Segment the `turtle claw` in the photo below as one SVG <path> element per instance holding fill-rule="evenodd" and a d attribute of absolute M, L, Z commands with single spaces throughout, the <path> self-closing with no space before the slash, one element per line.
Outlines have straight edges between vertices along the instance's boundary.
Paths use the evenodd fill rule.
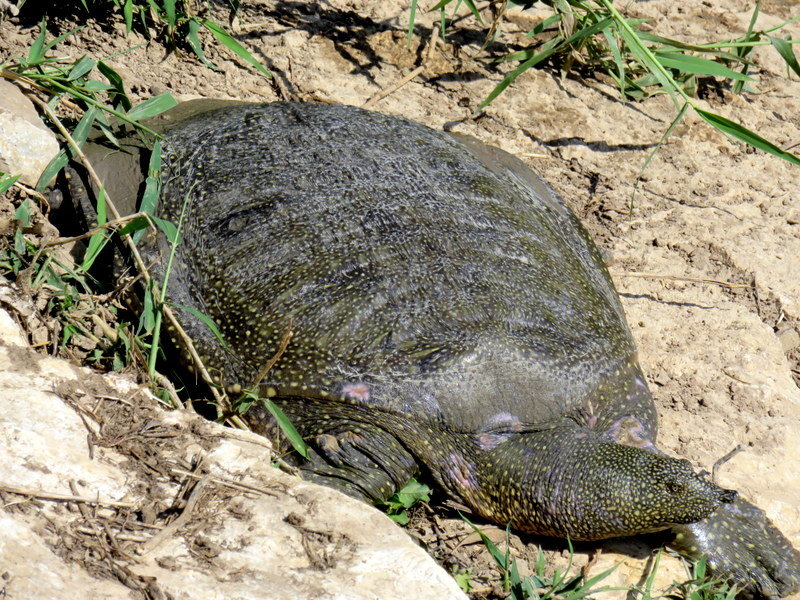
<path fill-rule="evenodd" d="M 676 539 L 671 545 L 680 552 L 694 558 L 706 556 L 714 576 L 738 585 L 745 597 L 776 599 L 792 594 L 800 590 L 800 554 L 770 521 L 762 510 L 739 497 L 732 503 L 722 505 L 706 519 L 692 524 L 675 527 Z"/>

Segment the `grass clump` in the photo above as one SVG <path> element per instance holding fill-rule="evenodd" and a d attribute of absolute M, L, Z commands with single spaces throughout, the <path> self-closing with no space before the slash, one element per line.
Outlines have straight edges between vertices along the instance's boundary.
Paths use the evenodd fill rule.
<path fill-rule="evenodd" d="M 570 575 L 574 553 L 571 542 L 567 540 L 569 555 L 568 565 L 562 570 L 556 569 L 551 577 L 546 574 L 546 560 L 543 550 L 539 548 L 533 574 L 527 577 L 521 577 L 516 559 L 511 556 L 509 539 L 510 529 L 506 529 L 505 551 L 500 550 L 495 543 L 476 526 L 462 515 L 462 519 L 479 534 L 483 543 L 500 570 L 504 590 L 508 593 L 507 600 L 579 600 L 590 597 L 595 593 L 619 590 L 624 588 L 599 587 L 601 583 L 616 569 L 617 564 L 586 580 L 582 574 Z"/>
<path fill-rule="evenodd" d="M 258 72 L 268 78 L 273 77 L 268 69 L 248 50 L 229 33 L 226 28 L 212 19 L 202 17 L 193 10 L 191 0 L 69 0 L 65 3 L 54 3 L 52 7 L 44 9 L 45 14 L 58 12 L 63 13 L 66 9 L 79 10 L 90 16 L 101 16 L 109 13 L 121 15 L 124 20 L 127 34 L 135 29 L 143 33 L 147 38 L 160 40 L 171 52 L 185 47 L 205 65 L 213 69 L 218 69 L 207 57 L 200 35 L 201 30 L 209 33 L 216 41 L 250 65 Z M 232 23 L 239 9 L 239 2 L 235 1 L 230 4 L 229 19 Z M 23 9 L 25 1 L 18 8 Z"/>
<path fill-rule="evenodd" d="M 762 0 L 756 2 L 748 30 L 744 36 L 710 43 L 687 44 L 646 30 L 647 20 L 627 18 L 608 0 L 554 0 L 545 2 L 553 12 L 528 32 L 526 36 L 536 40 L 529 49 L 504 56 L 495 61 L 518 63 L 479 105 L 478 111 L 483 110 L 522 74 L 529 69 L 547 63 L 557 65 L 563 77 L 579 68 L 584 72 L 605 74 L 615 81 L 622 101 L 638 100 L 657 94 L 668 94 L 675 104 L 677 115 L 667 134 L 689 109 L 711 126 L 731 137 L 799 166 L 800 159 L 738 123 L 699 107 L 695 101 L 701 81 L 718 80 L 736 94 L 751 90 L 746 86 L 754 80 L 748 75 L 752 66 L 751 55 L 756 47 L 766 45 L 773 47 L 783 59 L 788 71 L 800 75 L 800 68 L 792 47 L 800 40 L 780 38 L 776 34 L 800 16 L 765 30 L 754 30 Z M 486 45 L 493 41 L 508 4 L 507 0 L 502 2 L 489 29 Z M 439 10 L 444 28 L 444 9 L 455 0 L 441 0 L 430 10 Z M 409 32 L 413 29 L 418 0 L 413 0 Z M 480 14 L 473 3 L 465 1 L 471 13 L 480 20 Z M 519 2 L 528 9 L 534 1 Z M 461 4 L 460 0 L 455 5 L 453 15 Z"/>

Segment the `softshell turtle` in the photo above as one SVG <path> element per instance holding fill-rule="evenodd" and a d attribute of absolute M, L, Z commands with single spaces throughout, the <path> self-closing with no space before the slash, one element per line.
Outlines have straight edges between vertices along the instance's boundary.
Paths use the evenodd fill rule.
<path fill-rule="evenodd" d="M 182 223 L 183 240 L 174 257 L 167 295 L 173 305 L 190 307 L 214 319 L 228 343 L 222 346 L 201 319 L 179 308 L 182 322 L 210 368 L 230 392 L 248 388 L 260 377 L 271 358 L 280 355 L 261 381 L 260 391 L 281 407 L 311 447 L 310 459 L 298 461 L 304 476 L 365 500 L 385 499 L 420 469 L 430 475 L 447 494 L 483 517 L 522 531 L 585 540 L 672 529 L 676 549 L 693 557 L 706 556 L 716 573 L 765 596 L 786 595 L 800 586 L 800 555 L 757 507 L 695 474 L 688 461 L 668 457 L 656 447 L 657 416 L 617 294 L 599 252 L 576 217 L 554 191 L 517 158 L 467 137 L 440 132 L 405 119 L 338 105 L 275 103 L 271 104 L 192 105 L 165 115 L 155 124 L 165 136 L 159 217 Z M 162 236 L 146 252 L 161 274 L 170 248 Z M 247 416 L 256 431 L 274 433 L 267 411 L 255 405 Z M 278 351 L 289 328 L 294 335 L 282 354 Z"/>

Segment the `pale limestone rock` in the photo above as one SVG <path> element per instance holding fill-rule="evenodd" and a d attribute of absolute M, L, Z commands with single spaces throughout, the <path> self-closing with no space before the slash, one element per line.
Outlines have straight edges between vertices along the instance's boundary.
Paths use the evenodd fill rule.
<path fill-rule="evenodd" d="M 152 408 L 147 420 L 175 434 L 173 445 L 159 446 L 158 438 L 153 438 L 152 456 L 162 465 L 179 463 L 188 457 L 201 458 L 209 481 L 185 524 L 159 541 L 135 544 L 127 550 L 135 560 L 124 564 L 133 574 L 153 578 L 157 587 L 177 600 L 201 597 L 210 599 L 311 598 L 326 599 L 465 598 L 452 578 L 398 527 L 377 510 L 336 492 L 287 475 L 271 467 L 263 439 L 253 434 L 235 432 L 185 412 L 166 413 Z M 118 377 L 105 377 L 29 350 L 9 314 L 0 311 L 0 448 L 0 488 L 28 490 L 31 494 L 71 494 L 69 481 L 76 482 L 81 496 L 132 503 L 134 509 L 153 499 L 171 506 L 180 492 L 179 486 L 163 477 L 156 486 L 143 481 L 142 471 L 132 467 L 133 458 L 95 444 L 90 457 L 87 428 L 98 433 L 94 419 L 80 416 L 75 404 L 85 411 L 104 401 L 96 390 L 105 386 L 129 404 L 144 402 L 144 392 Z M 7 572 L 6 593 L 12 598 L 133 598 L 131 591 L 116 581 L 95 579 L 77 563 L 63 562 L 46 545 L 58 542 L 59 528 L 75 527 L 81 515 L 61 502 L 43 499 L 39 508 L 25 510 L 27 502 L 21 495 L 0 516 L 0 576 Z M 267 493 L 248 493 L 220 484 L 220 480 L 244 483 Z M 198 557 L 197 544 L 214 549 L 209 558 Z"/>
<path fill-rule="evenodd" d="M 131 600 L 135 597 L 129 589 L 117 582 L 109 580 L 99 580 L 88 575 L 80 566 L 66 562 L 55 554 L 34 531 L 35 524 L 24 518 L 0 510 L 0 575 L 9 574 L 5 581 L 0 580 L 0 589 L 5 590 L 3 596 L 10 599 L 63 600 L 74 598 L 89 598 L 99 600 Z"/>
<path fill-rule="evenodd" d="M 30 186 L 36 185 L 44 169 L 59 151 L 59 145 L 54 134 L 47 128 L 38 116 L 31 102 L 20 91 L 16 86 L 4 80 L 0 80 L 0 171 L 15 175 L 20 175 L 20 180 Z"/>

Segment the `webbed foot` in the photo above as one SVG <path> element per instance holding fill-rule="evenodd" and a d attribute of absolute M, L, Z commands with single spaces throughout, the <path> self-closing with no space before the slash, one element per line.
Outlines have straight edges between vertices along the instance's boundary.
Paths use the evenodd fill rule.
<path fill-rule="evenodd" d="M 310 444 L 309 460 L 297 459 L 297 465 L 304 478 L 339 490 L 353 497 L 369 502 L 384 501 L 407 482 L 418 469 L 414 459 L 392 435 L 376 427 L 348 424 L 333 428 L 306 441 Z"/>
<path fill-rule="evenodd" d="M 695 558 L 706 556 L 714 576 L 738 585 L 746 596 L 774 599 L 786 596 L 800 590 L 800 554 L 772 523 L 761 509 L 738 497 L 735 502 L 722 505 L 707 518 L 696 523 L 673 527 L 676 537 L 670 545 L 683 554 Z"/>

